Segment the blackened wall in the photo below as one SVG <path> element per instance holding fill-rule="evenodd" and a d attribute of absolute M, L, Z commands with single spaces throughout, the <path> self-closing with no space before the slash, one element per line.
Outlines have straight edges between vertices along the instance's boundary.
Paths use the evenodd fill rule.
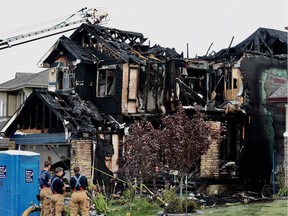
<path fill-rule="evenodd" d="M 107 114 L 112 114 L 118 115 L 116 114 L 121 114 L 121 105 L 122 85 L 122 70 L 118 65 L 115 71 L 116 74 L 115 75 L 116 81 L 115 92 L 113 96 L 101 97 L 95 97 L 93 98 L 93 102 L 100 111 L 101 112 L 103 112 Z"/>
<path fill-rule="evenodd" d="M 118 65 L 115 72 L 116 80 L 116 84 L 115 93 L 113 96 L 101 97 L 96 97 L 96 87 L 97 65 L 84 65 L 82 64 L 77 66 L 75 73 L 76 85 L 75 90 L 80 97 L 85 100 L 93 102 L 99 110 L 100 112 L 108 114 L 121 114 L 121 105 L 122 83 L 122 70 Z"/>
<path fill-rule="evenodd" d="M 75 70 L 75 80 L 76 84 L 75 87 L 75 91 L 83 100 L 92 101 L 95 96 L 96 92 L 96 84 L 97 66 L 95 65 L 87 65 L 79 64 Z"/>
<path fill-rule="evenodd" d="M 244 78 L 243 77 L 244 91 L 244 104 L 246 112 L 249 117 L 248 121 L 246 123 L 245 140 L 244 147 L 242 151 L 240 169 L 241 177 L 252 181 L 260 186 L 271 181 L 272 164 L 274 155 L 275 135 L 275 129 L 273 126 L 273 115 L 265 108 L 265 103 L 267 103 L 267 99 L 277 88 L 283 84 L 275 82 L 271 82 L 271 80 L 281 80 L 287 83 L 287 60 L 281 60 L 264 56 L 247 56 L 241 63 L 241 68 Z"/>

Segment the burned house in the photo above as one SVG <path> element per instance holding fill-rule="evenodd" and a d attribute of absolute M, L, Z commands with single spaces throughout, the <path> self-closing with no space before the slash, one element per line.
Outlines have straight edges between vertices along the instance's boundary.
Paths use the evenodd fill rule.
<path fill-rule="evenodd" d="M 279 105 L 270 103 L 269 98 L 275 91 L 282 87 L 287 85 L 287 32 L 264 28 L 260 28 L 245 40 L 233 47 L 229 47 L 211 55 L 199 57 L 191 60 L 189 67 L 193 70 L 192 75 L 193 79 L 200 83 L 204 90 L 196 90 L 196 94 L 201 94 L 207 102 L 207 110 L 225 111 L 225 117 L 221 120 L 225 120 L 227 131 L 227 138 L 221 143 L 220 154 L 221 160 L 228 161 L 235 161 L 239 168 L 238 173 L 240 178 L 246 181 L 252 182 L 259 185 L 270 182 L 272 171 L 284 165 L 284 142 L 283 135 L 285 128 L 284 106 L 282 102 L 282 111 L 279 111 Z M 187 80 L 187 84 L 192 82 Z M 278 110 L 278 112 L 273 112 L 273 110 Z"/>
<path fill-rule="evenodd" d="M 35 91 L 14 115 L 3 129 L 2 133 L 16 143 L 16 148 L 20 149 L 31 148 L 35 151 L 42 149 L 43 160 L 51 159 L 52 152 L 54 156 L 52 163 L 56 162 L 60 159 L 70 159 L 72 167 L 74 163 L 85 164 L 87 176 L 91 176 L 92 165 L 96 168 L 92 175 L 103 175 L 96 170 L 100 169 L 110 175 L 118 169 L 117 159 L 121 151 L 121 142 L 123 137 L 125 125 L 142 115 L 160 116 L 165 113 L 165 100 L 171 101 L 165 94 L 165 73 L 166 62 L 175 57 L 182 57 L 175 50 L 161 47 L 157 45 L 151 47 L 145 44 L 146 38 L 140 33 L 123 31 L 92 25 L 83 24 L 69 38 L 62 36 L 43 58 L 41 62 L 43 67 L 50 68 L 48 91 L 44 92 Z M 98 163 L 104 162 L 107 167 L 100 167 Z"/>
<path fill-rule="evenodd" d="M 274 138 L 273 117 L 264 106 L 266 99 L 279 87 L 287 83 L 287 33 L 266 29 L 260 29 L 237 46 L 222 50 L 214 55 L 205 56 L 194 59 L 185 59 L 173 49 L 162 47 L 158 45 L 150 46 L 144 36 L 140 33 L 120 30 L 96 25 L 83 24 L 69 37 L 61 36 L 39 63 L 42 67 L 50 69 L 48 91 L 35 91 L 15 114 L 1 132 L 15 142 L 17 146 L 30 146 L 33 140 L 29 140 L 29 136 L 38 136 L 34 141 L 37 149 L 37 142 L 43 145 L 54 149 L 64 145 L 67 157 L 74 163 L 86 164 L 85 172 L 99 177 L 100 173 L 91 166 L 111 174 L 119 169 L 118 159 L 122 153 L 122 143 L 126 128 L 136 120 L 144 117 L 157 123 L 163 115 L 174 113 L 180 102 L 189 114 L 193 114 L 199 108 L 216 127 L 223 123 L 228 130 L 222 135 L 225 139 L 213 141 L 213 149 L 201 158 L 201 176 L 208 178 L 235 177 L 239 175 L 245 179 L 265 181 L 271 175 Z M 229 161 L 238 167 L 237 174 L 228 175 L 221 170 Z M 46 136 L 50 137 L 43 141 Z"/>
<path fill-rule="evenodd" d="M 105 163 L 105 157 L 112 161 L 114 154 L 114 149 L 112 145 L 113 134 L 108 132 L 119 126 L 109 122 L 106 117 L 101 114 L 95 106 L 88 101 L 84 101 L 77 94 L 69 95 L 59 94 L 55 92 L 49 92 L 46 90 L 35 90 L 25 101 L 7 123 L 2 130 L 5 136 L 9 137 L 11 143 L 14 143 L 16 149 L 33 151 L 41 154 L 41 163 L 43 164 L 45 160 L 49 160 L 53 163 L 51 169 L 61 166 L 66 170 L 69 178 L 70 163 L 73 167 L 79 160 L 88 177 L 91 177 L 91 167 L 92 163 L 103 170 L 110 172 Z M 104 135 L 102 128 L 109 128 L 110 128 Z M 101 160 L 96 160 L 96 143 L 97 145 L 97 159 L 101 158 Z M 115 166 L 111 161 L 110 167 Z"/>

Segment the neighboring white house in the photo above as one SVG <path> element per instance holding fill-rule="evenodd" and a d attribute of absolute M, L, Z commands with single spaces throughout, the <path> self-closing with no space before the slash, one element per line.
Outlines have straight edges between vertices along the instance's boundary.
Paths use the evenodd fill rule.
<path fill-rule="evenodd" d="M 34 89 L 48 89 L 48 83 L 49 71 L 45 70 L 38 73 L 16 73 L 15 78 L 4 83 L 0 84 L 0 116 L 2 119 L 11 117 L 28 96 L 32 93 Z"/>
<path fill-rule="evenodd" d="M 49 72 L 48 70 L 44 70 L 38 73 L 16 73 L 15 78 L 4 83 L 0 84 L 0 128 L 2 128 L 19 107 L 25 100 L 33 91 L 35 89 L 48 89 L 48 84 Z M 1 138 L 0 141 L 0 150 L 7 150 L 9 147 L 9 139 Z"/>

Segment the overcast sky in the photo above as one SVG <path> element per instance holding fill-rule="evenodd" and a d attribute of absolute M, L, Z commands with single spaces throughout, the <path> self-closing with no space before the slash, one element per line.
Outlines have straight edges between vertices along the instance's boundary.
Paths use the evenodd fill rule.
<path fill-rule="evenodd" d="M 150 41 L 150 45 L 158 44 L 164 47 L 175 48 L 178 53 L 184 52 L 186 58 L 187 43 L 189 46 L 189 57 L 195 57 L 196 54 L 200 56 L 205 54 L 212 42 L 213 44 L 210 51 L 218 51 L 229 46 L 232 38 L 234 36 L 232 46 L 236 45 L 250 35 L 260 27 L 270 28 L 279 30 L 286 31 L 284 27 L 288 26 L 287 11 L 287 0 L 177 0 L 74 0 L 27 0 L 23 1 L 15 0 L 1 1 L 0 24 L 0 39 L 3 39 L 33 30 L 27 27 L 37 24 L 42 24 L 52 20 L 58 20 L 51 24 L 51 26 L 59 23 L 60 18 L 64 20 L 69 16 L 84 7 L 91 8 L 97 8 L 108 11 L 109 16 L 109 20 L 106 26 L 123 30 L 140 32 Z M 0 50 L 0 74 L 1 72 L 0 84 L 14 78 L 16 72 L 28 72 L 35 73 L 44 69 L 37 66 L 38 62 L 62 34 L 6 49 Z M 69 32 L 64 35 L 68 36 L 73 32 Z M 13 31 L 11 35 L 5 33 Z M 23 31 L 14 31 L 15 29 Z"/>

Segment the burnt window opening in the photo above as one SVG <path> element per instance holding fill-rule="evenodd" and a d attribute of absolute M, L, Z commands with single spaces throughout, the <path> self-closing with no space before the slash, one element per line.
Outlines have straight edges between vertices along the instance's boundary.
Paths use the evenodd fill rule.
<path fill-rule="evenodd" d="M 226 139 L 221 142 L 220 153 L 220 159 L 226 162 L 231 161 L 238 161 L 240 157 L 240 153 L 242 149 L 243 141 L 243 136 L 241 124 L 237 124 L 236 122 L 230 122 L 228 125 L 227 129 L 227 133 L 225 134 L 226 138 Z"/>
<path fill-rule="evenodd" d="M 226 77 L 227 85 L 227 89 L 234 89 L 238 88 L 238 79 L 234 77 L 233 77 L 231 72 L 229 72 Z"/>
<path fill-rule="evenodd" d="M 236 99 L 237 96 L 242 96 L 243 92 L 242 71 L 238 68 L 233 68 L 232 71 L 228 71 L 226 74 L 226 86 L 223 87 L 226 87 L 225 91 L 226 99 L 228 100 L 232 100 Z"/>
<path fill-rule="evenodd" d="M 97 42 L 97 40 L 93 35 L 90 40 L 93 47 L 97 47 L 98 40 Z"/>
<path fill-rule="evenodd" d="M 82 47 L 89 47 L 89 46 L 91 43 L 91 36 L 89 35 L 85 35 L 82 39 Z"/>
<path fill-rule="evenodd" d="M 75 75 L 74 71 L 70 70 L 66 67 L 60 67 L 58 68 L 57 69 L 57 90 L 62 90 L 66 91 L 74 89 L 75 79 Z"/>
<path fill-rule="evenodd" d="M 158 85 L 162 86 L 162 81 L 164 80 L 160 78 L 162 78 L 163 71 L 164 71 L 163 67 L 159 64 L 159 65 L 155 63 L 153 64 L 152 64 L 149 71 L 149 76 L 148 74 L 149 79 L 148 82 L 150 87 L 158 86 L 156 87 L 160 86 Z M 144 78 L 147 79 L 147 76 Z M 146 83 L 146 80 L 145 81 Z"/>
<path fill-rule="evenodd" d="M 203 98 L 206 94 L 206 71 L 204 70 L 188 70 L 187 76 L 185 76 L 185 82 L 187 86 L 195 92 L 201 97 Z"/>
<path fill-rule="evenodd" d="M 116 80 L 115 73 L 115 69 L 100 69 L 97 71 L 96 86 L 96 96 L 98 97 L 102 97 L 113 96 L 115 93 L 115 88 Z"/>

